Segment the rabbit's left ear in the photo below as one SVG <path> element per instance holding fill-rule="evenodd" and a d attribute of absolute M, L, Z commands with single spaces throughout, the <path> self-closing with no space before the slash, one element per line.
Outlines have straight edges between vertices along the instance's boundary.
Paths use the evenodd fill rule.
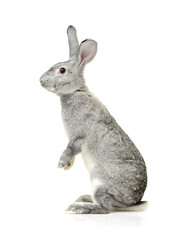
<path fill-rule="evenodd" d="M 80 65 L 85 65 L 85 64 L 90 62 L 95 56 L 97 51 L 97 42 L 91 39 L 87 39 L 85 40 L 80 44 L 79 51 L 79 55 Z"/>
<path fill-rule="evenodd" d="M 79 45 L 77 37 L 76 30 L 72 25 L 70 25 L 67 30 L 68 39 L 69 45 L 69 53 L 70 59 L 78 56 L 79 50 Z"/>

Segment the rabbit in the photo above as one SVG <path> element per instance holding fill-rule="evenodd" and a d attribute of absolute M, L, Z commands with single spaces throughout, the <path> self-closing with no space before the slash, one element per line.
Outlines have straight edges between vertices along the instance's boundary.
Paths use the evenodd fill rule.
<path fill-rule="evenodd" d="M 63 124 L 69 140 L 68 144 L 61 156 L 58 165 L 59 168 L 68 169 L 72 167 L 76 155 L 81 153 L 86 167 L 89 173 L 92 186 L 92 196 L 88 195 L 84 195 L 80 197 L 66 209 L 66 213 L 83 214 L 104 214 L 118 210 L 134 210 L 138 206 L 143 205 L 142 198 L 147 185 L 147 175 L 146 166 L 142 156 L 128 136 L 122 129 L 111 115 L 105 106 L 91 93 L 86 85 L 83 75 L 85 66 L 95 57 L 97 50 L 97 42 L 91 39 L 86 39 L 79 45 L 77 37 L 76 30 L 73 26 L 69 26 L 67 30 L 69 46 L 69 61 L 57 63 L 41 76 L 40 80 L 40 84 L 49 91 L 55 93 L 60 97 L 62 113 Z"/>

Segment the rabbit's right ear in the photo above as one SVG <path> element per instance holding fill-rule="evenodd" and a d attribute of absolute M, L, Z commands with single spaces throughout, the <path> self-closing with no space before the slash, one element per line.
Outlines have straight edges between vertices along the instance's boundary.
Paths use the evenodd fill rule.
<path fill-rule="evenodd" d="M 91 39 L 87 39 L 85 40 L 80 44 L 79 51 L 79 57 L 80 65 L 83 66 L 87 63 L 88 63 L 95 57 L 97 50 L 97 42 Z"/>

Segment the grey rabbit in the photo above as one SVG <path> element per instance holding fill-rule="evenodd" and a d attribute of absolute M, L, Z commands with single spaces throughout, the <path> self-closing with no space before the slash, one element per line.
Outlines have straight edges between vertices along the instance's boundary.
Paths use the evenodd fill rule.
<path fill-rule="evenodd" d="M 80 197 L 72 204 L 67 208 L 66 212 L 70 213 L 85 214 L 103 214 L 118 210 L 136 210 L 136 206 L 145 204 L 141 200 L 147 185 L 147 176 L 146 167 L 143 158 L 134 144 L 117 123 L 115 119 L 111 116 L 107 109 L 87 88 L 83 74 L 85 66 L 95 57 L 97 50 L 97 42 L 91 39 L 86 39 L 79 45 L 76 33 L 76 29 L 72 26 L 68 26 L 67 32 L 69 45 L 69 53 L 70 57 L 69 61 L 58 63 L 53 66 L 41 76 L 40 81 L 41 85 L 48 90 L 60 96 L 62 108 L 62 119 L 69 141 L 67 146 L 59 160 L 58 167 L 66 169 L 70 168 L 73 164 L 74 159 L 77 154 L 81 153 L 84 161 L 89 173 L 92 185 L 92 196 L 88 195 L 84 195 Z"/>

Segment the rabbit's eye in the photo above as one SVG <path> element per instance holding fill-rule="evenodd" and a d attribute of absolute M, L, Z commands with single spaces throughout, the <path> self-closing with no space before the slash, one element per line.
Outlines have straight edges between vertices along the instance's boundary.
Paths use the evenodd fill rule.
<path fill-rule="evenodd" d="M 60 73 L 63 74 L 67 71 L 66 70 L 65 68 L 60 68 Z"/>

